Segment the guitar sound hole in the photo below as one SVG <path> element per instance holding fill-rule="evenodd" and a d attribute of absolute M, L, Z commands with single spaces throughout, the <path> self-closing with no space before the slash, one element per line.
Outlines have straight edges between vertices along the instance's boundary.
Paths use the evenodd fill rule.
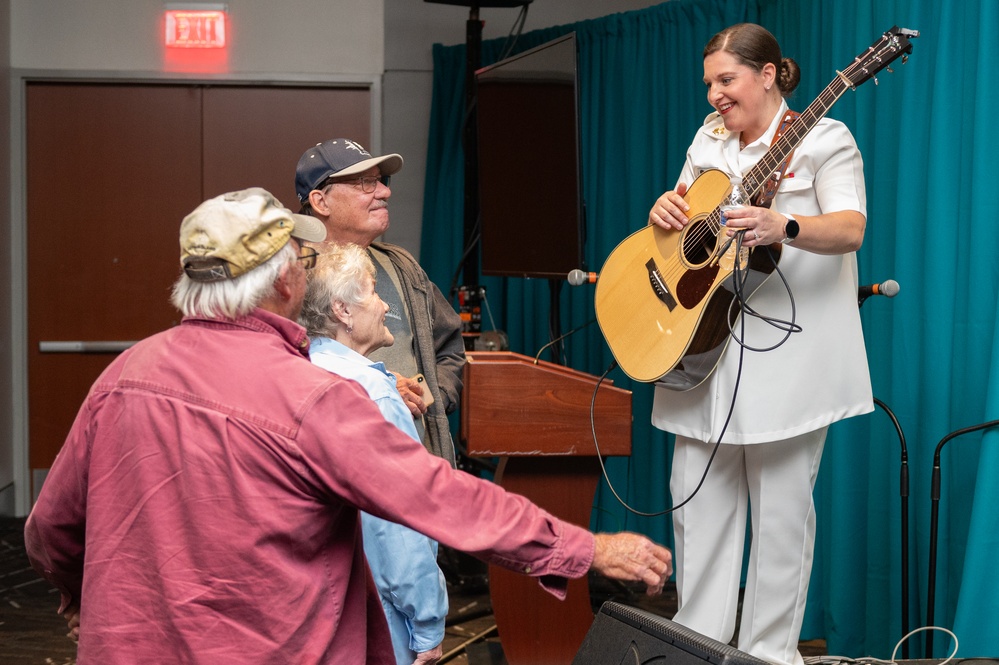
<path fill-rule="evenodd" d="M 682 242 L 682 251 L 685 261 L 692 266 L 698 266 L 707 262 L 714 252 L 717 236 L 704 221 L 697 221 L 685 227 Z"/>

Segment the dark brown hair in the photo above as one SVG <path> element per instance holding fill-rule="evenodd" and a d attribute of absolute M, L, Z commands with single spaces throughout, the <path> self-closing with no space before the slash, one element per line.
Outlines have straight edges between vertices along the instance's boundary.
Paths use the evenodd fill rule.
<path fill-rule="evenodd" d="M 706 45 L 703 52 L 703 57 L 722 50 L 733 55 L 743 64 L 759 72 L 768 63 L 773 63 L 777 72 L 777 86 L 784 97 L 790 95 L 800 82 L 800 68 L 793 59 L 782 57 L 780 47 L 775 37 L 763 27 L 753 23 L 741 23 L 729 27 L 716 34 Z"/>

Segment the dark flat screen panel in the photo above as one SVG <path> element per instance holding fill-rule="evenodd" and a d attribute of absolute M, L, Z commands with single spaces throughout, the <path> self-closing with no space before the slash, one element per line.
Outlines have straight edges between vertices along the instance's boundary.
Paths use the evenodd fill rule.
<path fill-rule="evenodd" d="M 481 267 L 484 275 L 563 278 L 572 270 L 582 267 L 583 226 L 580 184 L 579 143 L 575 37 L 571 34 L 477 72 L 478 153 L 481 230 Z"/>

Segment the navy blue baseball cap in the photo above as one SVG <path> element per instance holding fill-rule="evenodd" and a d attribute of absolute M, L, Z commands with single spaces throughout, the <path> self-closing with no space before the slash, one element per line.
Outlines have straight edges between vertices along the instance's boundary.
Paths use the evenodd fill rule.
<path fill-rule="evenodd" d="M 397 154 L 374 157 L 358 143 L 349 139 L 337 138 L 325 141 L 305 151 L 298 163 L 296 171 L 296 192 L 300 203 L 304 205 L 307 201 L 310 192 L 331 176 L 346 176 L 363 173 L 374 166 L 379 166 L 382 176 L 392 175 L 403 167 L 403 158 Z"/>

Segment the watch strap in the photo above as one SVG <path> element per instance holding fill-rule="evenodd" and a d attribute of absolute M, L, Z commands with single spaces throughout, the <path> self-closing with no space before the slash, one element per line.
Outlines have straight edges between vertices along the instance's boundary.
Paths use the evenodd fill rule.
<path fill-rule="evenodd" d="M 784 213 L 780 213 L 785 217 L 786 221 L 784 229 L 785 237 L 781 242 L 787 244 L 792 243 L 797 237 L 800 231 L 800 226 L 797 221 L 793 216 Z"/>

